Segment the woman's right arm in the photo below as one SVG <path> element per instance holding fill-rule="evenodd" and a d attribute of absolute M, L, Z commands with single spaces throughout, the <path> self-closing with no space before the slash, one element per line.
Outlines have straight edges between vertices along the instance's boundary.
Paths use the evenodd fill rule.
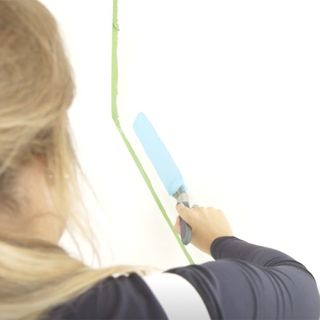
<path fill-rule="evenodd" d="M 303 265 L 284 253 L 276 250 L 248 243 L 232 236 L 232 232 L 227 220 L 222 212 L 213 208 L 198 208 L 190 209 L 179 205 L 178 210 L 181 217 L 193 228 L 193 243 L 200 249 L 211 254 L 217 260 L 204 264 L 172 269 L 167 271 L 181 276 L 194 286 L 205 304 L 210 315 L 214 319 L 319 319 L 320 308 L 319 295 L 316 283 L 313 277 Z M 176 226 L 177 232 L 180 227 Z"/>
<path fill-rule="evenodd" d="M 180 216 L 192 227 L 193 233 L 192 242 L 202 250 L 212 255 L 216 260 L 202 264 L 171 269 L 163 274 L 157 275 L 156 282 L 152 280 L 133 274 L 116 278 L 110 277 L 102 281 L 73 301 L 59 307 L 52 315 L 53 319 L 167 319 L 172 314 L 179 315 L 183 311 L 183 319 L 194 319 L 195 314 L 202 319 L 198 311 L 203 309 L 213 319 L 295 319 L 299 320 L 312 319 L 319 319 L 319 293 L 314 279 L 304 266 L 287 255 L 276 250 L 251 244 L 234 237 L 228 222 L 224 215 L 221 211 L 211 208 L 200 208 L 190 209 L 179 206 L 178 211 Z M 161 292 L 163 300 L 156 295 Z M 179 231 L 178 223 L 175 228 Z M 178 315 L 175 319 L 182 319 Z"/>

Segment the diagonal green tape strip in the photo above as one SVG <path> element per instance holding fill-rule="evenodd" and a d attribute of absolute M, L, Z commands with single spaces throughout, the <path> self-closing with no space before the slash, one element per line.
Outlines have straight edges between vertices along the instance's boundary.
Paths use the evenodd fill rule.
<path fill-rule="evenodd" d="M 111 90 L 112 102 L 112 118 L 127 148 L 138 168 L 152 196 L 159 208 L 164 218 L 169 226 L 175 237 L 181 249 L 188 260 L 192 265 L 194 263 L 192 258 L 186 249 L 181 240 L 179 236 L 174 232 L 173 225 L 166 212 L 150 180 L 137 155 L 125 134 L 122 128 L 120 123 L 117 105 L 118 83 L 118 61 L 117 57 L 118 45 L 118 34 L 119 30 L 118 19 L 118 0 L 113 0 L 113 18 L 112 41 L 112 86 Z"/>

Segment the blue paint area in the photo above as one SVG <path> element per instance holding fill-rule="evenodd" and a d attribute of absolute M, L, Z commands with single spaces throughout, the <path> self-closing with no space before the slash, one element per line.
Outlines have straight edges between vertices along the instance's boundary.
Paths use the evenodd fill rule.
<path fill-rule="evenodd" d="M 170 195 L 174 195 L 181 186 L 184 186 L 184 182 L 181 174 L 179 170 L 165 146 L 155 130 L 153 126 L 147 118 L 143 113 L 139 113 L 135 120 L 133 127 L 135 132 L 141 143 L 146 153 L 151 161 L 167 191 Z"/>

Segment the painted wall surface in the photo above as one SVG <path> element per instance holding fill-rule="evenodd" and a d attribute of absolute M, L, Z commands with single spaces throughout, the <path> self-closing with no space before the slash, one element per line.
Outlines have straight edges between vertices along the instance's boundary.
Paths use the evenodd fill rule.
<path fill-rule="evenodd" d="M 320 201 L 320 128 L 319 123 L 320 89 L 320 6 L 318 1 L 253 1 L 119 0 L 119 112 L 122 125 L 151 178 L 161 200 L 172 220 L 175 216 L 174 200 L 168 197 L 133 132 L 132 124 L 138 111 L 145 112 L 160 134 L 184 175 L 194 202 L 204 206 L 215 206 L 225 211 L 237 236 L 246 240 L 281 250 L 301 261 L 320 279 L 320 262 L 318 254 Z M 187 263 L 112 122 L 110 101 L 112 1 L 80 1 L 44 0 L 59 20 L 74 68 L 77 82 L 77 95 L 70 113 L 81 162 L 102 204 L 98 206 L 90 195 L 85 194 L 101 251 L 103 266 L 117 263 L 144 264 L 166 268 Z M 190 246 L 190 252 L 197 262 L 211 259 Z"/>

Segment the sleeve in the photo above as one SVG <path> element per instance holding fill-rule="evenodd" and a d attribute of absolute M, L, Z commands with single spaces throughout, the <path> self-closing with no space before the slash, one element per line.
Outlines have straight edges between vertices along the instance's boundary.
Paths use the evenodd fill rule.
<path fill-rule="evenodd" d="M 287 255 L 279 251 L 251 244 L 234 237 L 222 237 L 215 240 L 211 246 L 211 254 L 217 261 L 168 270 L 167 272 L 178 274 L 191 283 L 198 292 L 205 304 L 212 319 L 319 319 L 320 307 L 319 293 L 314 279 L 304 266 Z"/>
<path fill-rule="evenodd" d="M 185 279 L 199 295 L 212 319 L 239 319 L 243 320 L 254 319 L 294 319 L 298 320 L 319 319 L 320 307 L 319 293 L 314 279 L 304 266 L 287 255 L 276 250 L 251 244 L 234 237 L 222 237 L 215 240 L 211 246 L 211 254 L 217 260 L 202 264 L 170 269 L 163 274 L 175 274 Z M 144 279 L 134 273 L 128 276 L 121 276 L 117 278 L 110 277 L 103 280 L 77 298 L 54 309 L 47 319 L 82 319 L 168 319 L 166 312 Z M 180 306 L 179 301 L 183 295 L 174 293 L 173 306 Z M 195 305 L 193 300 L 189 305 L 189 309 Z M 166 289 L 170 295 L 169 286 Z"/>

